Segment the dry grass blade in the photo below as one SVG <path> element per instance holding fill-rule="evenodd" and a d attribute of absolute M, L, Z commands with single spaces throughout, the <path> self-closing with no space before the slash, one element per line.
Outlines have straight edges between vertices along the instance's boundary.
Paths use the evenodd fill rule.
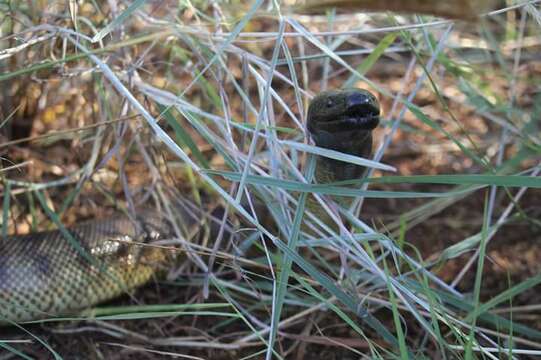
<path fill-rule="evenodd" d="M 368 0 L 355 1 L 347 0 L 317 0 L 315 1 L 299 1 L 295 10 L 304 13 L 316 14 L 323 13 L 328 9 L 334 8 L 342 12 L 363 11 L 370 11 L 374 12 L 385 11 L 392 11 L 400 13 L 416 13 L 433 15 L 443 17 L 447 17 L 472 21 L 487 11 L 494 9 L 495 1 L 491 0 L 453 0 L 444 2 L 440 1 L 406 0 L 390 0 L 386 1 Z"/>

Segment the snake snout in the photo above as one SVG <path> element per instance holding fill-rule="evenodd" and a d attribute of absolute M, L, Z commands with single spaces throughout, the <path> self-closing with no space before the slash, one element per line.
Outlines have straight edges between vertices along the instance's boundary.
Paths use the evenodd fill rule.
<path fill-rule="evenodd" d="M 376 99 L 362 92 L 353 92 L 346 97 L 346 111 L 347 116 L 355 119 L 358 126 L 366 130 L 373 130 L 379 123 L 380 110 Z"/>

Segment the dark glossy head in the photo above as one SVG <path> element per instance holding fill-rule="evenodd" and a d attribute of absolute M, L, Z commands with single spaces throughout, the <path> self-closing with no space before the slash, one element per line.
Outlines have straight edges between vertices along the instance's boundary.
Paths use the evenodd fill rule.
<path fill-rule="evenodd" d="M 363 89 L 350 88 L 349 89 L 325 91 L 316 96 L 312 101 L 308 110 L 308 115 L 307 126 L 316 144 L 319 146 L 333 149 L 343 151 L 345 147 L 352 146 L 351 143 L 355 143 L 355 140 L 360 141 L 365 137 L 369 135 L 372 130 L 377 127 L 379 123 L 380 109 L 379 103 L 374 95 L 368 91 Z M 349 151 L 345 150 L 350 153 L 355 153 L 355 151 Z"/>

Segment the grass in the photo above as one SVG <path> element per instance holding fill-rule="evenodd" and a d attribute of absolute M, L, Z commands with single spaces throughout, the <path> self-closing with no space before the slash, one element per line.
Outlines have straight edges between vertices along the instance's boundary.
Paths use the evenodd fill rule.
<path fill-rule="evenodd" d="M 152 356 L 191 358 L 420 358 L 512 358 L 541 355 L 541 332 L 535 294 L 539 289 L 539 269 L 520 266 L 528 251 L 529 266 L 541 258 L 534 243 L 541 233 L 539 219 L 541 134 L 539 130 L 538 11 L 537 1 L 512 3 L 469 24 L 424 16 L 333 12 L 314 17 L 292 13 L 285 6 L 257 1 L 245 7 L 240 3 L 181 2 L 176 5 L 120 1 L 116 10 L 91 2 L 60 8 L 40 3 L 0 4 L 3 13 L 1 57 L 4 113 L 0 123 L 3 134 L 16 134 L 24 117 L 33 118 L 33 128 L 1 144 L 3 167 L 2 233 L 59 227 L 113 208 L 129 213 L 146 193 L 166 206 L 182 193 L 192 210 L 218 208 L 219 231 L 211 232 L 205 223 L 197 240 L 172 239 L 187 256 L 170 270 L 170 276 L 118 302 L 97 307 L 75 318 L 40 321 L 41 326 L 23 324 L 17 329 L 0 329 L 1 358 L 32 358 L 45 351 L 54 358 L 68 358 L 83 351 L 95 357 Z M 363 159 L 312 146 L 305 131 L 306 106 L 317 91 L 340 86 L 363 86 L 377 93 L 385 111 L 373 159 Z M 353 184 L 312 184 L 314 154 L 369 167 L 369 177 Z M 334 195 L 356 199 L 350 207 L 342 208 Z M 35 10 L 50 6 L 45 19 Z M 29 160 L 38 171 L 23 170 Z M 306 205 L 319 203 L 318 211 Z"/>

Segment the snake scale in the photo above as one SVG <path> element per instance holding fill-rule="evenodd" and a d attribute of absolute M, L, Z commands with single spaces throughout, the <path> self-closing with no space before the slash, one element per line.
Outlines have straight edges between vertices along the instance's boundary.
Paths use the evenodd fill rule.
<path fill-rule="evenodd" d="M 33 233 L 22 236 L 11 236 L 0 240 L 0 323 L 8 324 L 76 314 L 82 310 L 130 291 L 148 282 L 164 264 L 171 260 L 170 251 L 150 246 L 136 246 L 130 243 L 147 242 L 172 235 L 171 225 L 155 211 L 148 210 L 140 213 L 135 221 L 121 215 L 103 220 L 93 220 L 67 229 Z M 363 157 L 370 157 L 372 146 L 372 130 L 378 125 L 380 110 L 378 101 L 369 91 L 358 89 L 345 89 L 322 92 L 313 99 L 308 110 L 307 123 L 308 131 L 317 146 Z M 318 156 L 316 164 L 316 182 L 323 183 L 355 179 L 363 176 L 365 168 L 336 160 Z"/>

